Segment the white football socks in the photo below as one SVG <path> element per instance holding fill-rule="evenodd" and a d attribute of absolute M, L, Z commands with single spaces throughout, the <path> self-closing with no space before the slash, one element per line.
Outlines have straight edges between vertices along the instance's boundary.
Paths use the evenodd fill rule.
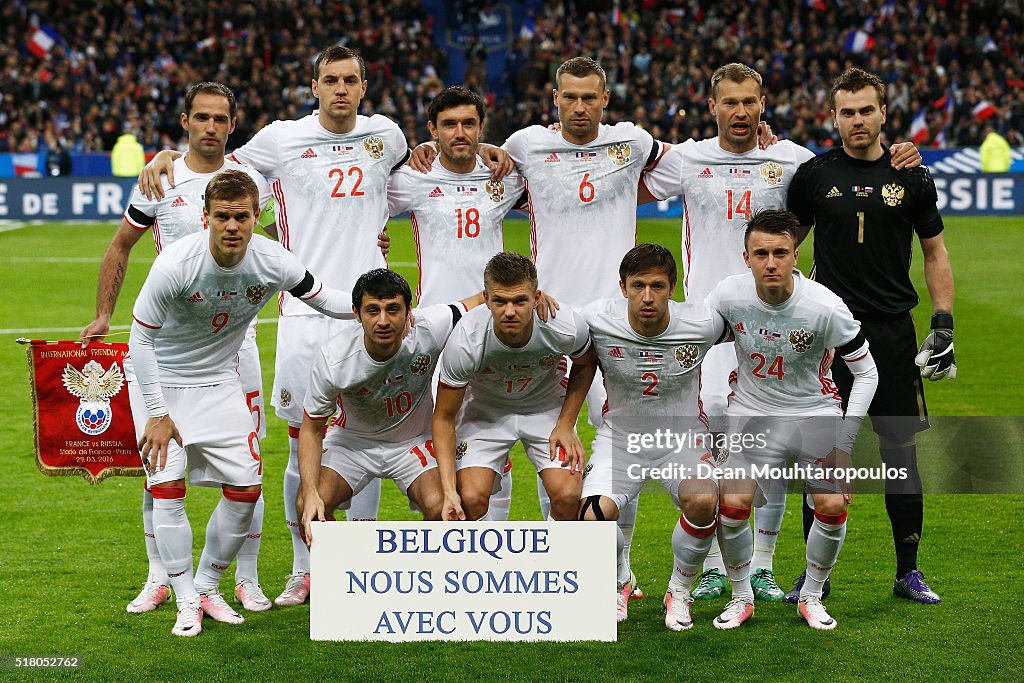
<path fill-rule="evenodd" d="M 350 521 L 377 521 L 381 494 L 381 479 L 373 478 L 366 486 L 352 497 L 349 508 L 346 513 L 346 519 Z"/>
<path fill-rule="evenodd" d="M 725 563 L 726 571 L 732 586 L 732 599 L 745 598 L 752 602 L 754 597 L 750 581 L 751 561 L 753 550 L 753 540 L 749 524 L 750 508 L 739 508 L 721 505 L 719 512 L 717 536 Z"/>
<path fill-rule="evenodd" d="M 155 581 L 161 583 L 167 583 L 167 573 L 161 560 L 154 533 L 153 516 L 153 497 L 148 488 L 144 488 L 142 511 L 145 543 L 149 564 L 147 581 Z"/>
<path fill-rule="evenodd" d="M 185 487 L 154 487 L 157 493 L 153 498 L 153 523 L 156 543 L 178 605 L 198 599 L 198 594 L 194 585 L 192 547 L 193 539 L 192 532 L 184 507 Z"/>
<path fill-rule="evenodd" d="M 624 561 L 627 568 L 631 573 L 631 562 L 630 558 L 632 539 L 634 534 L 639 502 L 639 494 L 628 501 L 620 510 L 617 522 L 624 544 L 623 551 Z"/>
<path fill-rule="evenodd" d="M 782 525 L 786 507 L 786 497 L 784 492 L 780 495 L 768 494 L 766 503 L 754 510 L 754 524 L 752 570 L 765 569 L 773 570 L 773 557 L 779 532 Z"/>
<path fill-rule="evenodd" d="M 669 591 L 688 593 L 697 574 L 708 553 L 717 525 L 717 520 L 713 520 L 709 525 L 702 527 L 694 525 L 687 520 L 684 514 L 679 517 L 679 523 L 674 525 L 672 537 L 672 544 L 674 559 L 674 569 L 669 584 Z"/>
<path fill-rule="evenodd" d="M 248 580 L 254 583 L 259 584 L 258 571 L 258 557 L 260 549 L 264 512 L 264 499 L 261 494 L 255 505 L 252 518 L 247 535 L 237 556 L 237 563 L 235 575 L 235 584 L 239 583 L 243 580 Z"/>
<path fill-rule="evenodd" d="M 232 562 L 245 541 L 252 519 L 253 511 L 260 496 L 260 491 L 236 491 L 225 489 L 222 497 L 212 513 L 206 529 L 205 544 L 195 576 L 196 589 L 202 592 L 218 589 L 222 573 Z"/>
<path fill-rule="evenodd" d="M 482 519 L 491 521 L 507 521 L 509 516 L 511 502 L 512 488 L 512 477 L 511 470 L 502 473 L 500 480 L 500 487 L 497 493 L 493 494 L 490 498 L 488 511 Z"/>
<path fill-rule="evenodd" d="M 298 427 L 289 425 L 289 459 L 284 475 L 283 488 L 285 515 L 293 547 L 293 558 L 292 573 L 310 573 L 310 561 L 309 550 L 301 536 L 298 514 L 296 510 L 296 501 L 300 483 L 300 476 L 298 462 Z"/>
<path fill-rule="evenodd" d="M 845 511 L 838 515 L 824 515 L 815 511 L 815 517 L 807 539 L 806 548 L 806 578 L 799 597 L 821 597 L 823 586 L 837 560 L 845 538 L 847 513 Z"/>

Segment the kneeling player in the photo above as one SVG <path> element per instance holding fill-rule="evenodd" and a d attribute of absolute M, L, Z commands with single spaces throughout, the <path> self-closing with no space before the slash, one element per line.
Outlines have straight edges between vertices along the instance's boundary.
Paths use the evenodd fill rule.
<path fill-rule="evenodd" d="M 708 305 L 726 319 L 734 331 L 739 365 L 727 412 L 732 435 L 746 435 L 743 453 L 726 466 L 752 474 L 754 466 L 783 465 L 793 458 L 803 465 L 826 467 L 847 462 L 858 430 L 877 385 L 877 371 L 859 324 L 841 299 L 826 288 L 794 271 L 798 254 L 794 240 L 799 225 L 794 215 L 784 211 L 761 211 L 751 219 L 746 229 L 744 258 L 752 272 L 724 279 L 709 295 Z M 845 536 L 848 487 L 826 478 L 810 482 L 816 516 L 806 547 L 806 578 L 799 597 L 799 615 L 814 629 L 830 630 L 837 625 L 821 604 L 822 587 L 836 561 Z M 723 479 L 718 534 L 734 596 L 713 625 L 723 630 L 738 627 L 753 615 L 753 595 L 748 574 L 754 545 L 748 521 L 756 485 L 753 478 Z M 845 417 L 829 371 L 834 350 L 844 359 L 855 378 Z"/>
<path fill-rule="evenodd" d="M 430 428 L 432 410 L 431 387 L 434 368 L 447 339 L 465 311 L 483 302 L 480 294 L 458 303 L 429 306 L 415 311 L 415 325 L 411 325 L 411 291 L 407 282 L 394 271 L 378 268 L 359 277 L 353 291 L 353 308 L 360 325 L 353 325 L 322 346 L 311 371 L 309 389 L 304 404 L 305 416 L 299 433 L 300 489 L 297 506 L 307 544 L 312 542 L 310 521 L 330 519 L 335 508 L 344 506 L 374 478 L 391 478 L 429 520 L 439 520 L 442 496 Z M 327 421 L 337 410 L 339 415 L 323 435 Z"/>
<path fill-rule="evenodd" d="M 568 453 L 561 459 L 556 457 L 557 449 L 549 440 L 566 393 L 566 355 L 572 356 L 574 374 L 588 374 L 591 381 L 596 367 L 587 327 L 580 314 L 563 307 L 557 319 L 542 321 L 535 312 L 541 299 L 535 266 L 527 257 L 507 251 L 493 256 L 484 270 L 484 295 L 488 307 L 471 312 L 450 339 L 442 355 L 437 404 L 433 419 L 433 431 L 444 490 L 446 519 L 483 519 L 507 460 L 508 450 L 520 440 L 541 478 L 551 501 L 550 520 L 574 520 L 578 503 L 584 451 L 574 431 L 560 446 Z"/>
<path fill-rule="evenodd" d="M 605 299 L 589 305 L 583 311 L 602 370 L 608 398 L 603 419 L 593 446 L 593 456 L 584 476 L 579 517 L 584 520 L 617 520 L 620 510 L 638 495 L 646 480 L 657 479 L 666 487 L 682 512 L 678 523 L 673 526 L 672 543 L 675 565 L 665 598 L 667 628 L 678 631 L 692 628 L 690 587 L 708 552 L 715 529 L 718 492 L 714 479 L 697 476 L 702 468 L 712 469 L 715 463 L 705 443 L 708 425 L 699 403 L 699 365 L 710 347 L 726 339 L 729 331 L 721 317 L 699 304 L 672 302 L 676 279 L 676 264 L 670 252 L 661 246 L 643 243 L 629 251 L 622 260 L 619 271 L 622 299 Z M 690 437 L 682 448 L 624 449 L 631 435 L 651 430 L 668 428 Z M 623 554 L 623 536 L 618 532 L 618 621 L 625 621 L 632 587 L 629 566 Z M 563 409 L 555 436 L 573 427 L 580 402 Z"/>
<path fill-rule="evenodd" d="M 239 625 L 245 620 L 227 605 L 217 589 L 221 575 L 245 541 L 261 490 L 262 468 L 259 442 L 239 379 L 236 358 L 249 325 L 267 300 L 282 289 L 331 317 L 351 316 L 351 301 L 348 294 L 324 287 L 292 254 L 275 242 L 251 233 L 258 213 L 258 189 L 244 171 L 227 170 L 217 175 L 206 185 L 204 215 L 209 231 L 189 234 L 160 252 L 135 303 L 130 341 L 129 393 L 148 485 L 152 492 L 155 541 L 179 606 L 173 634 L 188 637 L 200 633 L 203 612 L 218 621 Z M 198 572 L 193 576 L 191 528 L 184 509 L 186 463 L 192 484 L 223 487 L 224 496 L 211 516 Z"/>

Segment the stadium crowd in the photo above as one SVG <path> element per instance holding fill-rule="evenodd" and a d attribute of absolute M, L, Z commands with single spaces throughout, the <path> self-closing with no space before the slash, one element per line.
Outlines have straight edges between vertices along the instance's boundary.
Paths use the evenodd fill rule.
<path fill-rule="evenodd" d="M 493 102 L 488 139 L 498 142 L 523 126 L 555 120 L 550 94 L 555 65 L 576 54 L 595 55 L 608 71 L 613 94 L 607 121 L 633 120 L 666 142 L 715 135 L 714 121 L 706 105 L 709 78 L 716 65 L 740 60 L 762 73 L 769 105 L 765 117 L 780 135 L 810 147 L 832 146 L 835 134 L 825 104 L 829 84 L 847 66 L 860 66 L 882 75 L 888 84 L 888 131 L 894 140 L 916 138 L 920 144 L 977 145 L 991 124 L 1017 146 L 1024 126 L 1024 3 L 1019 0 L 918 0 L 914 2 L 798 0 L 780 2 L 623 0 L 619 2 L 534 3 L 522 27 L 509 27 L 513 38 L 502 79 L 508 84 L 508 94 L 486 92 L 481 46 L 470 44 L 468 82 Z M 207 79 L 223 82 L 240 95 L 239 123 L 227 146 L 234 149 L 271 120 L 303 116 L 316 106 L 309 88 L 313 55 L 324 45 L 340 41 L 360 52 L 366 60 L 370 87 L 361 108 L 393 117 L 413 145 L 426 139 L 426 105 L 448 82 L 448 54 L 433 38 L 433 18 L 418 0 L 353 0 L 345 2 L 302 3 L 274 1 L 181 3 L 168 0 L 80 3 L 69 0 L 15 0 L 0 10 L 3 53 L 0 77 L 0 152 L 109 150 L 121 132 L 133 131 L 148 151 L 182 144 L 179 95 L 189 83 Z M 38 24 L 50 25 L 61 39 L 42 59 L 25 49 Z M 448 16 L 470 21 L 478 3 L 449 3 Z"/>

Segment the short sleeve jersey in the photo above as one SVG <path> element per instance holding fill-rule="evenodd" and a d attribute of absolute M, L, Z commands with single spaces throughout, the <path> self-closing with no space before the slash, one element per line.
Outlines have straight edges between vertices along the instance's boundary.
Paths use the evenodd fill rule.
<path fill-rule="evenodd" d="M 309 387 L 302 408 L 312 418 L 326 418 L 338 411 L 338 417 L 332 424 L 338 428 L 337 437 L 342 438 L 347 434 L 389 442 L 399 442 L 429 433 L 432 415 L 431 383 L 434 370 L 442 349 L 457 320 L 455 306 L 461 313 L 461 305 L 441 305 L 419 308 L 414 311 L 415 323 L 394 357 L 384 362 L 375 361 L 366 350 L 362 325 L 354 321 L 321 348 L 312 366 Z"/>
<path fill-rule="evenodd" d="M 683 198 L 683 244 L 684 292 L 687 299 L 702 300 L 722 278 L 748 271 L 742 257 L 744 232 L 747 220 L 756 212 L 763 209 L 785 209 L 788 187 L 799 165 L 815 156 L 810 151 L 789 141 L 781 141 L 763 151 L 758 148 L 742 153 L 733 153 L 721 148 L 718 136 L 697 142 L 689 141 L 671 148 L 654 168 L 643 175 L 643 182 L 653 196 L 663 199 L 682 194 Z"/>
<path fill-rule="evenodd" d="M 164 199 L 149 199 L 134 186 L 124 217 L 130 225 L 141 231 L 152 228 L 152 236 L 158 253 L 165 247 L 185 236 L 205 229 L 203 214 L 206 186 L 215 175 L 226 170 L 241 170 L 247 173 L 255 182 L 259 191 L 259 205 L 264 208 L 271 199 L 270 186 L 264 178 L 251 167 L 226 159 L 223 166 L 213 173 L 197 173 L 188 168 L 185 155 L 173 161 L 173 172 L 176 183 L 175 187 L 170 186 L 166 177 L 162 177 L 164 194 Z"/>
<path fill-rule="evenodd" d="M 583 145 L 570 144 L 559 132 L 535 125 L 514 133 L 503 146 L 515 162 L 527 183 L 531 224 L 531 249 L 538 270 L 540 287 L 561 302 L 580 307 L 598 298 L 617 296 L 618 266 L 623 255 L 635 245 L 637 185 L 642 170 L 657 161 L 661 146 L 644 130 L 630 123 L 619 123 L 614 125 L 601 125 L 596 140 Z"/>
<path fill-rule="evenodd" d="M 468 313 L 450 338 L 441 357 L 440 384 L 457 389 L 468 387 L 463 408 L 463 419 L 493 420 L 502 415 L 538 413 L 559 408 L 565 395 L 567 365 L 564 356 L 578 357 L 590 347 L 589 330 L 581 315 L 564 305 L 556 317 L 544 322 L 535 317 L 532 337 L 524 347 L 512 348 L 502 343 L 494 333 L 492 312 L 485 306 L 479 306 Z"/>
<path fill-rule="evenodd" d="M 639 417 L 671 417 L 693 421 L 692 428 L 706 428 L 707 422 L 699 399 L 701 362 L 709 349 L 726 335 L 727 329 L 723 319 L 708 309 L 703 302 L 669 302 L 670 321 L 667 329 L 660 335 L 649 337 L 638 334 L 629 323 L 627 299 L 621 298 L 596 301 L 584 309 L 583 314 L 591 330 L 592 339 L 603 375 L 607 397 L 602 428 L 618 434 L 630 430 L 621 420 Z"/>
<path fill-rule="evenodd" d="M 358 116 L 353 131 L 337 135 L 324 128 L 315 113 L 295 121 L 277 121 L 263 128 L 247 143 L 232 154 L 237 161 L 251 165 L 270 180 L 276 202 L 277 222 L 280 241 L 314 272 L 322 273 L 328 286 L 350 292 L 359 275 L 375 268 L 385 267 L 386 263 L 377 245 L 377 236 L 387 221 L 387 180 L 393 169 L 404 163 L 409 154 L 405 137 L 393 122 L 382 116 Z M 280 307 L 283 315 L 306 315 L 315 313 L 286 294 Z"/>
<path fill-rule="evenodd" d="M 252 237 L 243 260 L 234 267 L 224 268 L 217 264 L 210 251 L 208 236 L 204 233 L 193 233 L 164 248 L 155 261 L 134 305 L 133 316 L 139 325 L 159 331 L 156 336 L 155 349 L 162 386 L 199 386 L 217 384 L 238 376 L 236 356 L 247 328 L 270 296 L 279 291 L 293 289 L 305 280 L 306 268 L 297 258 L 274 241 L 258 235 Z M 317 284 L 311 293 L 320 291 Z"/>
<path fill-rule="evenodd" d="M 909 276 L 914 233 L 923 239 L 937 236 L 944 228 L 937 207 L 937 194 L 930 172 L 924 166 L 894 171 L 887 149 L 877 161 L 862 161 L 848 156 L 841 147 L 814 158 L 800 167 L 789 189 L 788 204 L 803 225 L 814 226 L 814 279 L 838 294 L 855 314 L 899 314 L 911 310 L 920 300 Z"/>
<path fill-rule="evenodd" d="M 478 159 L 477 167 L 472 172 L 463 174 L 450 172 L 437 161 L 426 175 L 404 167 L 392 174 L 388 186 L 389 211 L 392 216 L 409 210 L 413 229 L 420 280 L 415 293 L 420 307 L 464 299 L 483 288 L 483 271 L 488 260 L 503 249 L 503 221 L 506 213 L 523 199 L 524 183 L 520 175 L 515 172 L 495 183 L 490 180 L 491 171 Z"/>
<path fill-rule="evenodd" d="M 842 415 L 840 396 L 831 378 L 832 349 L 845 347 L 858 337 L 861 327 L 841 299 L 822 285 L 804 278 L 798 271 L 794 271 L 794 292 L 784 303 L 775 305 L 765 303 L 757 295 L 754 278 L 750 273 L 732 276 L 722 281 L 708 297 L 708 305 L 727 320 L 735 337 L 738 365 L 734 390 L 727 411 L 729 415 Z"/>

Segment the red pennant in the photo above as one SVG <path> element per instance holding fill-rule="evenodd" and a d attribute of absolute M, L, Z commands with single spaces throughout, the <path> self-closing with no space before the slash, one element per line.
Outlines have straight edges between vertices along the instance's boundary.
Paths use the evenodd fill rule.
<path fill-rule="evenodd" d="M 40 471 L 51 476 L 81 475 L 94 485 L 109 476 L 144 476 L 136 441 L 123 364 L 129 350 L 126 343 L 94 343 L 84 350 L 76 341 L 50 342 L 32 339 L 28 351 L 36 434 L 36 461 Z"/>

